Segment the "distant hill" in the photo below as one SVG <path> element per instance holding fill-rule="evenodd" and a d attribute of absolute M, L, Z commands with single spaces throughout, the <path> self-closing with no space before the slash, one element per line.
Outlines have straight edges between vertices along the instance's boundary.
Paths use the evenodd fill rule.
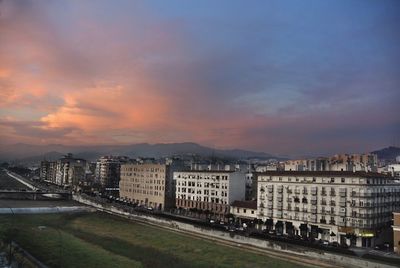
<path fill-rule="evenodd" d="M 377 154 L 378 158 L 380 159 L 389 160 L 393 160 L 398 156 L 400 156 L 400 149 L 399 147 L 389 146 L 391 147 L 384 148 L 380 150 L 373 151 L 372 153 Z"/>
<path fill-rule="evenodd" d="M 51 160 L 57 159 L 61 156 L 67 153 L 72 153 L 77 157 L 83 158 L 89 160 L 94 160 L 103 155 L 125 155 L 131 157 L 152 157 L 156 158 L 163 157 L 183 155 L 195 155 L 205 157 L 213 156 L 240 159 L 245 159 L 254 158 L 265 159 L 278 158 L 270 154 L 262 152 L 256 152 L 238 149 L 227 150 L 215 149 L 194 143 L 180 143 L 158 144 L 147 144 L 147 143 L 128 145 L 112 145 L 90 146 L 69 146 L 57 144 L 45 145 L 35 145 L 18 143 L 18 144 L 4 146 L 0 148 L 0 160 L 4 161 L 27 162 L 25 163 L 37 162 L 44 159 Z"/>

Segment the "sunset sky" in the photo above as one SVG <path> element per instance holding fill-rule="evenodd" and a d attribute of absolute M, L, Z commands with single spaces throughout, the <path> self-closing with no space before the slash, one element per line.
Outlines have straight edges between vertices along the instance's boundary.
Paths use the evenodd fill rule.
<path fill-rule="evenodd" d="M 347 152 L 363 152 L 391 145 L 400 138 L 400 0 L 363 0 L 223 1 L 152 1 L 110 0 L 106 1 L 58 0 L 2 0 L 0 4 L 0 145 L 23 142 L 33 144 L 121 144 L 171 142 L 194 142 L 218 148 L 240 148 L 279 154 L 329 154 Z"/>

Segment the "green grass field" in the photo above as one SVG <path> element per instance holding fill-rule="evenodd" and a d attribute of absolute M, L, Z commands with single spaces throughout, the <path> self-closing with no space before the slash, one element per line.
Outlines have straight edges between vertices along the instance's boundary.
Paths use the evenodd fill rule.
<path fill-rule="evenodd" d="M 299 265 L 242 250 L 215 244 L 210 241 L 206 241 L 175 233 L 167 230 L 140 224 L 116 217 L 100 213 L 93 214 L 73 214 L 69 215 L 63 214 L 0 216 L 0 235 L 2 239 L 12 236 L 21 246 L 50 267 L 286 267 L 300 267 Z"/>

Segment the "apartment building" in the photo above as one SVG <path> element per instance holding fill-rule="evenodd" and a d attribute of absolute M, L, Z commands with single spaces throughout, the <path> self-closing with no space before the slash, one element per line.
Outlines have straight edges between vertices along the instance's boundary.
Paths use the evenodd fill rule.
<path fill-rule="evenodd" d="M 285 161 L 284 166 L 284 171 L 355 171 L 374 172 L 378 172 L 378 159 L 376 154 L 341 154 L 335 155 L 331 157 L 322 157 L 309 159 L 291 160 Z"/>
<path fill-rule="evenodd" d="M 393 249 L 395 253 L 400 254 L 400 209 L 398 212 L 394 212 L 393 215 L 394 220 L 393 223 Z"/>
<path fill-rule="evenodd" d="M 266 228 L 275 230 L 279 233 L 309 237 L 364 247 L 371 247 L 376 244 L 384 242 L 390 225 L 392 212 L 400 209 L 400 184 L 396 183 L 391 176 L 377 173 L 366 172 L 324 171 L 315 172 L 305 171 L 271 171 L 258 174 L 258 199 L 257 203 L 258 217 L 265 222 Z"/>
<path fill-rule="evenodd" d="M 44 181 L 56 184 L 62 186 L 68 186 L 77 185 L 80 181 L 85 179 L 86 164 L 86 160 L 77 158 L 74 158 L 72 154 L 68 154 L 56 161 L 41 161 L 40 170 L 40 179 Z"/>
<path fill-rule="evenodd" d="M 114 189 L 118 189 L 119 185 L 121 164 L 127 163 L 130 159 L 128 157 L 120 156 L 103 156 L 97 160 L 96 164 L 95 173 L 95 179 L 103 188 L 111 190 Z"/>
<path fill-rule="evenodd" d="M 193 171 L 178 172 L 174 172 L 174 179 L 176 182 L 176 207 L 186 209 L 195 208 L 202 211 L 207 211 L 215 215 L 220 218 L 229 213 L 229 205 L 236 200 L 245 200 L 245 195 L 246 179 L 245 172 L 235 171 L 201 171 L 191 170 Z"/>
<path fill-rule="evenodd" d="M 56 162 L 52 161 L 48 161 L 44 160 L 46 161 L 41 161 L 40 170 L 40 180 L 47 182 L 54 183 L 55 183 L 56 179 L 56 170 L 57 172 L 56 166 L 57 168 Z"/>
<path fill-rule="evenodd" d="M 173 207 L 175 199 L 174 196 L 175 192 L 172 177 L 172 165 L 152 163 L 139 164 L 121 164 L 121 179 L 119 183 L 120 197 L 121 198 L 130 202 L 160 210 Z"/>

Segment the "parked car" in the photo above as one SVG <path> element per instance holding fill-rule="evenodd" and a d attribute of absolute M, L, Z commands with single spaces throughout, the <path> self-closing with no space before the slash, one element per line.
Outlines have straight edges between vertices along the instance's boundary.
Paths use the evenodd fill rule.
<path fill-rule="evenodd" d="M 324 246 L 328 246 L 329 245 L 329 241 L 325 240 L 319 240 L 318 243 Z"/>

